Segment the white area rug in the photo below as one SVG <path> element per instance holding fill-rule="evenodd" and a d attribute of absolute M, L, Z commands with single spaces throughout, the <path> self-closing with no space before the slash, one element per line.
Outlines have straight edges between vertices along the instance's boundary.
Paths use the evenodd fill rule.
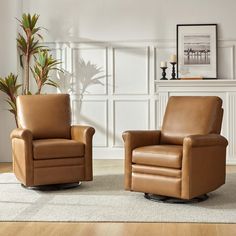
<path fill-rule="evenodd" d="M 227 177 L 227 183 L 218 190 L 209 194 L 209 199 L 204 202 L 189 205 L 156 203 L 145 199 L 142 193 L 128 192 L 123 190 L 123 175 L 117 175 L 95 176 L 93 182 L 85 182 L 78 188 L 58 191 L 45 192 L 23 189 L 12 173 L 4 173 L 0 175 L 0 221 L 63 221 L 68 222 L 72 221 L 101 222 L 111 221 L 122 222 L 199 222 L 230 223 L 236 223 L 236 174 L 229 174 Z"/>

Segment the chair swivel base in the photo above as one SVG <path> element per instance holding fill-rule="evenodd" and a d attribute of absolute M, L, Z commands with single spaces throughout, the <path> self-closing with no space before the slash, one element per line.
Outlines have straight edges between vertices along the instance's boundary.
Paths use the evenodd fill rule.
<path fill-rule="evenodd" d="M 72 183 L 58 184 L 44 185 L 28 187 L 23 184 L 21 184 L 21 186 L 27 189 L 31 190 L 48 191 L 55 191 L 64 190 L 68 189 L 75 188 L 81 185 L 81 182 L 76 182 L 78 183 Z"/>
<path fill-rule="evenodd" d="M 180 204 L 188 204 L 201 202 L 207 200 L 209 198 L 207 194 L 204 194 L 202 195 L 189 200 L 185 199 L 181 199 L 172 197 L 158 195 L 146 193 L 144 193 L 144 197 L 149 200 L 157 202 L 167 203 Z"/>

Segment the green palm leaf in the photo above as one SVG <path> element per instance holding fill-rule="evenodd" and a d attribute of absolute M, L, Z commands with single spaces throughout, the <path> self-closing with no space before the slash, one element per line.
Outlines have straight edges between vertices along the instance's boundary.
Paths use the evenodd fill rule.
<path fill-rule="evenodd" d="M 15 115 L 15 117 L 17 113 L 16 104 L 16 98 L 18 94 L 18 90 L 21 86 L 21 84 L 17 84 L 17 79 L 19 78 L 15 75 L 11 73 L 10 75 L 4 78 L 0 78 L 0 91 L 1 91 L 7 95 L 7 99 L 5 101 L 9 104 L 10 108 L 9 111 Z"/>
<path fill-rule="evenodd" d="M 34 67 L 33 67 L 32 72 L 33 76 L 38 87 L 37 95 L 38 93 L 39 95 L 43 86 L 47 85 L 55 87 L 58 87 L 58 84 L 50 78 L 50 71 L 54 70 L 64 72 L 56 66 L 62 63 L 56 59 L 55 60 L 51 54 L 50 55 L 48 49 L 45 50 L 38 50 L 38 53 L 36 58 Z"/>

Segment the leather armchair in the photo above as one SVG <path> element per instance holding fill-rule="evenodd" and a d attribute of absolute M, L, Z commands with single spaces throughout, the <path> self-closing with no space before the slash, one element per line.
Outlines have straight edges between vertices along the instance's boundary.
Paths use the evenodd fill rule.
<path fill-rule="evenodd" d="M 19 127 L 11 132 L 13 163 L 13 170 L 18 180 L 26 186 L 31 187 L 43 185 L 70 183 L 77 183 L 81 181 L 89 181 L 93 179 L 92 166 L 92 139 L 95 132 L 94 128 L 87 126 L 71 126 L 71 116 L 69 95 L 65 94 L 54 94 L 49 95 L 23 95 L 17 97 L 17 110 Z"/>
<path fill-rule="evenodd" d="M 207 97 L 202 96 L 185 96 L 183 97 L 170 97 L 166 109 L 163 122 L 162 130 L 138 131 L 127 131 L 123 133 L 125 152 L 125 189 L 127 190 L 140 192 L 189 200 L 212 191 L 225 183 L 226 148 L 228 144 L 227 140 L 220 134 L 223 115 L 222 100 L 218 97 L 211 96 Z"/>

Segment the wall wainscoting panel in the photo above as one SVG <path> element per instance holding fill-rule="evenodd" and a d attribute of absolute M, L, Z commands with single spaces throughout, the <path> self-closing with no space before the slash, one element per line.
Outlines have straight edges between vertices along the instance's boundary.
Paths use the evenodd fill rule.
<path fill-rule="evenodd" d="M 108 101 L 106 100 L 83 100 L 83 101 L 74 99 L 76 100 L 72 100 L 72 105 L 73 119 L 72 123 L 75 124 L 87 125 L 88 124 L 94 127 L 96 130 L 93 141 L 94 147 L 107 147 L 108 145 L 108 116 L 107 118 L 108 112 Z"/>
<path fill-rule="evenodd" d="M 234 122 L 236 114 L 234 107 L 236 103 L 235 99 L 236 95 L 235 65 L 236 57 L 235 52 L 236 40 L 227 41 L 225 40 L 220 40 L 218 46 L 218 69 L 219 79 L 212 81 L 160 81 L 161 76 L 160 61 L 169 61 L 170 55 L 176 53 L 176 45 L 175 40 L 155 40 L 157 41 L 111 42 L 92 42 L 72 43 L 68 42 L 62 43 L 47 43 L 53 50 L 54 55 L 63 62 L 61 66 L 65 74 L 59 73 L 54 77 L 60 86 L 58 92 L 71 94 L 72 105 L 73 123 L 81 123 L 94 126 L 96 130 L 94 138 L 94 158 L 101 158 L 105 159 L 118 158 L 124 158 L 123 149 L 122 132 L 126 130 L 137 129 L 160 129 L 162 125 L 162 121 L 168 99 L 172 95 L 215 95 L 219 96 L 223 99 L 225 111 L 222 132 L 230 141 L 228 152 L 227 163 L 236 163 L 236 136 L 235 138 L 236 128 Z M 168 62 L 167 78 L 170 78 L 171 70 L 170 64 Z"/>
<path fill-rule="evenodd" d="M 129 95 L 136 94 L 140 95 L 145 94 L 149 94 L 149 47 L 145 48 L 145 47 L 128 47 L 124 48 L 113 48 L 113 93 L 117 95 Z"/>
<path fill-rule="evenodd" d="M 72 68 L 74 94 L 81 95 L 81 96 L 85 95 L 106 95 L 107 93 L 108 80 L 107 67 L 107 48 L 96 47 L 79 47 L 77 48 L 72 48 Z"/>
<path fill-rule="evenodd" d="M 230 92 L 232 93 L 228 93 L 228 97 L 227 107 L 228 111 L 226 112 L 228 120 L 226 121 L 227 127 L 227 135 L 229 140 L 228 157 L 229 163 L 233 163 L 236 164 L 236 92 Z"/>
<path fill-rule="evenodd" d="M 150 128 L 149 107 L 149 100 L 114 100 L 113 110 L 113 147 L 121 147 L 123 146 L 123 142 L 121 138 L 122 133 L 126 130 L 147 130 Z"/>

